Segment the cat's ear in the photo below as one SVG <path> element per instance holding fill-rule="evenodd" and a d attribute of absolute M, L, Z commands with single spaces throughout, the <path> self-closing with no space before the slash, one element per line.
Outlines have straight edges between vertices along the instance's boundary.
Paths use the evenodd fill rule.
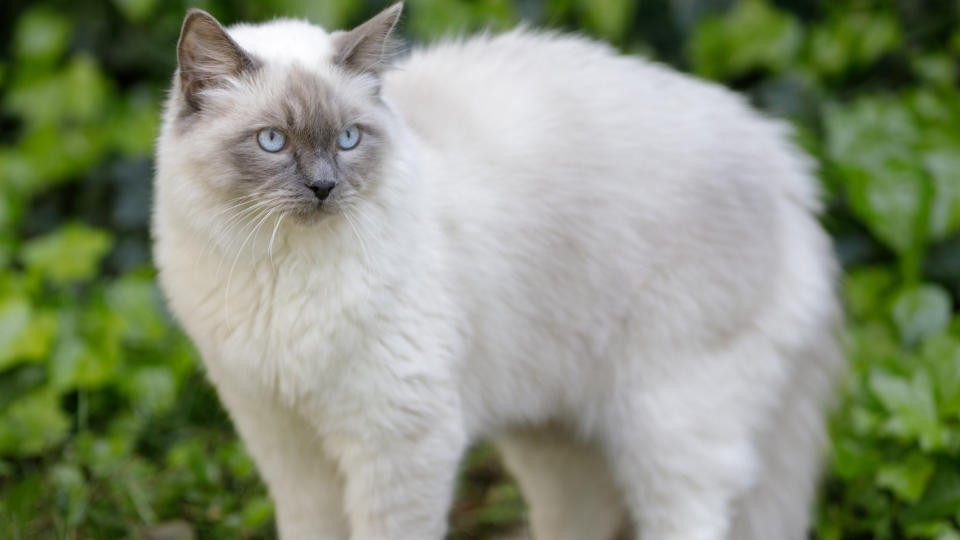
<path fill-rule="evenodd" d="M 194 110 L 200 110 L 200 94 L 203 90 L 223 83 L 227 77 L 236 77 L 245 71 L 257 68 L 257 62 L 235 42 L 217 20 L 207 12 L 194 8 L 188 11 L 183 23 L 177 49 L 179 68 L 180 86 L 187 104 Z"/>
<path fill-rule="evenodd" d="M 337 32 L 333 34 L 334 46 L 334 62 L 356 72 L 379 74 L 387 67 L 387 58 L 391 34 L 399 19 L 403 6 L 403 2 L 397 2 L 361 25 L 350 31 L 344 32 Z"/>

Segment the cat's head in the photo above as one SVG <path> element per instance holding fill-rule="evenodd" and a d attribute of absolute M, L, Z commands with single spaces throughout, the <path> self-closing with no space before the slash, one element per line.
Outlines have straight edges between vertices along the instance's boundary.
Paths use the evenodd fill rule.
<path fill-rule="evenodd" d="M 392 150 L 396 120 L 380 96 L 380 82 L 391 33 L 403 8 L 399 2 L 352 31 L 328 32 L 302 21 L 280 20 L 260 25 L 237 25 L 228 30 L 206 12 L 194 9 L 187 13 L 177 48 L 179 66 L 168 102 L 158 149 L 158 183 L 177 184 L 158 186 L 172 202 L 212 227 L 236 215 L 240 221 L 285 216 L 292 223 L 309 226 L 349 207 L 375 189 L 385 160 Z"/>

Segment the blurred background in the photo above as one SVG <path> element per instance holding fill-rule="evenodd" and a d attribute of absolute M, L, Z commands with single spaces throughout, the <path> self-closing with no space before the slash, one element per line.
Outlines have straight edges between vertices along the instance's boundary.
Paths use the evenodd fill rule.
<path fill-rule="evenodd" d="M 297 15 L 336 29 L 355 25 L 387 5 L 373 0 L 69 0 L 0 2 L 0 539 L 60 538 L 233 539 L 274 537 L 271 502 L 198 364 L 197 354 L 165 313 L 150 263 L 149 222 L 153 145 L 161 102 L 175 65 L 175 45 L 185 8 L 196 4 L 228 23 Z M 960 90 L 960 0 L 409 0 L 400 32 L 415 44 L 483 28 L 504 29 L 520 22 L 580 32 L 745 92 L 758 107 L 796 124 L 798 141 L 818 160 L 829 210 L 824 217 L 845 269 L 842 287 L 850 316 L 844 341 L 852 367 L 831 425 L 832 441 L 813 537 L 820 539 L 960 539 Z M 453 539 L 484 539 L 513 529 L 525 519 L 523 502 L 489 447 L 479 447 L 465 461 L 459 496 L 451 515 Z"/>

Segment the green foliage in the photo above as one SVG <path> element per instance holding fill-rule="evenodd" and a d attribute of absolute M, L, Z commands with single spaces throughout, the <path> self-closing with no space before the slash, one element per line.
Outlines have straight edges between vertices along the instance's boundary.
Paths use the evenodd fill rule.
<path fill-rule="evenodd" d="M 0 538 L 147 537 L 256 538 L 272 536 L 272 504 L 199 368 L 194 350 L 165 313 L 150 264 L 147 228 L 152 147 L 163 93 L 174 67 L 174 45 L 186 2 L 131 1 L 14 2 L 0 6 L 0 305 Z M 960 58 L 960 4 L 949 0 L 665 0 L 658 2 L 563 0 L 409 0 L 402 30 L 419 41 L 486 28 L 503 29 L 522 21 L 596 34 L 626 50 L 640 50 L 746 93 L 760 106 L 794 121 L 802 144 L 818 159 L 829 210 L 825 218 L 845 267 L 843 291 L 850 315 L 844 339 L 851 368 L 832 421 L 829 472 L 822 490 L 815 533 L 819 539 L 960 539 L 960 116 L 957 66 Z M 484 538 L 510 529 L 523 519 L 525 505 L 486 446 L 468 457 L 452 516 L 452 539 Z M 383 6 L 357 0 L 235 2 L 207 0 L 198 3 L 228 23 L 287 15 L 309 17 L 331 28 L 353 25 Z"/>
<path fill-rule="evenodd" d="M 726 16 L 709 18 L 703 21 L 690 42 L 690 54 L 695 71 L 705 77 L 721 79 L 735 79 L 754 71 L 762 70 L 772 73 L 778 73 L 793 63 L 799 50 L 802 40 L 800 25 L 796 19 L 784 13 L 779 12 L 762 0 L 745 0 L 736 4 Z"/>

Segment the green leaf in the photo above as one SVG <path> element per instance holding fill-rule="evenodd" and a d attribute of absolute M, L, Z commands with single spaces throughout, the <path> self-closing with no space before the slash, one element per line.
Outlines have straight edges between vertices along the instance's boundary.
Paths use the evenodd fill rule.
<path fill-rule="evenodd" d="M 957 71 L 953 61 L 948 54 L 941 53 L 923 55 L 912 59 L 911 66 L 917 77 L 929 83 L 934 86 L 948 88 L 956 82 L 957 75 Z"/>
<path fill-rule="evenodd" d="M 939 148 L 924 153 L 922 157 L 924 166 L 934 182 L 934 196 L 932 200 L 930 231 L 933 239 L 943 239 L 960 230 L 960 144 L 954 146 Z"/>
<path fill-rule="evenodd" d="M 61 517 L 65 520 L 67 525 L 74 527 L 82 524 L 86 516 L 90 495 L 82 472 L 75 464 L 61 463 L 53 466 L 49 473 L 56 492 L 60 508 L 57 509 Z"/>
<path fill-rule="evenodd" d="M 942 462 L 938 464 L 936 473 L 922 497 L 918 502 L 903 512 L 903 520 L 907 525 L 916 524 L 947 518 L 955 518 L 960 505 L 960 466 L 955 462 Z"/>
<path fill-rule="evenodd" d="M 881 313 L 886 305 L 886 297 L 894 283 L 894 276 L 892 271 L 885 267 L 871 267 L 867 268 L 854 269 L 845 276 L 844 283 L 844 295 L 850 315 L 858 319 L 866 319 Z"/>
<path fill-rule="evenodd" d="M 941 334 L 925 341 L 921 356 L 933 375 L 934 385 L 936 390 L 938 407 L 942 417 L 949 417 L 960 413 L 960 338 L 947 334 Z"/>
<path fill-rule="evenodd" d="M 70 423 L 68 418 L 60 407 L 58 394 L 51 388 L 43 388 L 16 401 L 0 414 L 0 455 L 32 456 L 37 455 L 60 443 L 68 434 Z"/>
<path fill-rule="evenodd" d="M 709 78 L 728 80 L 745 75 L 755 70 L 767 70 L 774 73 L 780 72 L 790 64 L 798 53 L 802 40 L 802 30 L 796 19 L 787 13 L 775 9 L 763 0 L 740 0 L 731 11 L 721 17 L 707 18 L 698 25 L 693 36 L 689 52 L 696 72 Z"/>
<path fill-rule="evenodd" d="M 34 309 L 26 297 L 14 296 L 0 300 L 0 371 L 18 362 L 42 359 L 49 354 L 56 330 L 56 319 L 51 313 Z"/>
<path fill-rule="evenodd" d="M 219 460 L 225 464 L 229 472 L 235 479 L 244 480 L 254 477 L 256 471 L 254 462 L 243 446 L 239 441 L 235 441 L 230 444 L 220 447 L 217 452 Z"/>
<path fill-rule="evenodd" d="M 827 134 L 828 155 L 836 164 L 853 210 L 881 240 L 903 256 L 922 247 L 927 238 L 928 226 L 925 219 L 934 195 L 933 189 L 926 174 L 913 152 L 913 147 L 921 142 L 921 130 L 913 111 L 900 100 L 885 98 L 862 98 L 848 106 L 830 106 L 826 108 L 824 120 Z"/>
<path fill-rule="evenodd" d="M 952 301 L 949 293 L 939 285 L 928 285 L 902 290 L 894 299 L 891 311 L 893 319 L 899 330 L 902 342 L 908 345 L 914 345 L 928 336 L 935 334 L 946 328 L 950 321 L 952 306 Z"/>
<path fill-rule="evenodd" d="M 452 32 L 468 32 L 484 28 L 505 28 L 514 24 L 518 20 L 513 2 L 504 0 L 453 1 L 447 0 L 411 0 L 408 4 L 410 17 L 408 22 L 409 30 L 412 34 L 424 39 L 434 39 Z M 324 3 L 310 2 L 318 6 Z"/>
<path fill-rule="evenodd" d="M 859 439 L 841 434 L 834 439 L 833 446 L 833 471 L 840 477 L 846 479 L 852 479 L 862 475 L 871 473 L 879 466 L 881 458 L 877 449 Z"/>
<path fill-rule="evenodd" d="M 153 12 L 157 2 L 156 0 L 112 0 L 113 4 L 123 13 L 126 18 L 132 21 L 143 21 Z"/>
<path fill-rule="evenodd" d="M 115 109 L 107 127 L 110 133 L 111 144 L 127 155 L 146 155 L 151 153 L 159 128 L 159 119 L 158 98 L 151 92 L 146 89 L 141 88 L 128 93 L 120 107 Z"/>
<path fill-rule="evenodd" d="M 109 99 L 113 98 L 109 81 L 100 68 L 97 59 L 87 54 L 79 54 L 71 58 L 64 69 L 36 79 L 31 79 L 13 86 L 4 98 L 4 107 L 9 113 L 23 118 L 30 126 L 82 122 L 93 122 L 101 118 L 109 104 Z"/>
<path fill-rule="evenodd" d="M 68 284 L 91 279 L 96 273 L 101 260 L 108 252 L 112 246 L 112 238 L 109 232 L 79 224 L 71 224 L 63 227 L 47 235 L 27 241 L 22 251 L 22 259 L 27 268 L 58 284 Z"/>
<path fill-rule="evenodd" d="M 911 538 L 917 537 L 920 538 L 927 538 L 937 540 L 960 540 L 960 531 L 948 520 L 939 520 L 935 522 L 916 524 L 912 524 L 906 527 L 906 533 Z"/>
<path fill-rule="evenodd" d="M 483 508 L 474 515 L 479 523 L 494 524 L 512 524 L 520 522 L 523 518 L 525 513 L 525 506 L 519 489 L 513 482 L 508 482 L 497 485 L 488 491 Z"/>
<path fill-rule="evenodd" d="M 171 370 L 165 366 L 143 366 L 135 369 L 122 379 L 122 385 L 131 403 L 148 414 L 156 414 L 165 412 L 171 409 L 175 401 L 178 388 Z"/>
<path fill-rule="evenodd" d="M 57 13 L 45 6 L 37 6 L 23 13 L 17 23 L 14 34 L 15 51 L 20 58 L 30 62 L 43 61 L 48 62 L 58 57 L 64 52 L 71 30 L 70 21 L 61 14 Z"/>
<path fill-rule="evenodd" d="M 93 477 L 102 479 L 111 477 L 131 457 L 133 440 L 129 437 L 112 436 L 108 437 L 96 436 L 89 432 L 82 432 L 74 439 L 73 443 L 79 462 L 89 468 Z"/>
<path fill-rule="evenodd" d="M 0 410 L 42 386 L 46 381 L 46 375 L 44 367 L 36 364 L 24 364 L 0 373 Z"/>
<path fill-rule="evenodd" d="M 129 275 L 116 280 L 107 287 L 106 294 L 107 306 L 112 314 L 116 315 L 121 328 L 124 339 L 139 344 L 149 344 L 158 340 L 165 336 L 167 329 L 167 322 L 162 313 L 160 293 L 154 281 L 146 277 Z"/>
<path fill-rule="evenodd" d="M 881 466 L 876 475 L 877 484 L 890 490 L 903 500 L 911 503 L 917 501 L 923 493 L 935 468 L 935 464 L 931 457 L 918 453 L 914 453 L 904 460 L 896 463 L 887 463 Z"/>
<path fill-rule="evenodd" d="M 855 58 L 858 65 L 867 65 L 879 59 L 883 54 L 893 51 L 901 44 L 901 34 L 897 19 L 888 13 L 863 11 L 844 18 L 847 34 L 854 37 L 855 49 Z"/>
<path fill-rule="evenodd" d="M 850 338 L 847 349 L 847 355 L 854 367 L 865 372 L 870 368 L 880 365 L 896 364 L 902 355 L 900 345 L 893 329 L 886 321 L 870 320 L 851 329 Z"/>
<path fill-rule="evenodd" d="M 620 43 L 625 38 L 628 31 L 636 9 L 637 3 L 632 0 L 580 0 L 580 6 L 584 13 L 584 23 L 586 27 L 595 33 L 615 43 Z"/>
<path fill-rule="evenodd" d="M 901 43 L 901 32 L 897 21 L 891 14 L 880 12 L 859 11 L 855 12 L 845 11 L 832 16 L 826 24 L 815 26 L 811 32 L 808 46 L 809 56 L 806 63 L 814 72 L 829 78 L 835 78 L 865 67 L 877 61 L 883 55 L 894 51 Z"/>
<path fill-rule="evenodd" d="M 265 496 L 258 496 L 249 500 L 244 504 L 242 512 L 242 521 L 244 526 L 251 529 L 257 529 L 264 526 L 269 523 L 274 513 L 274 509 L 273 504 L 270 498 Z"/>
<path fill-rule="evenodd" d="M 942 447 L 946 436 L 939 422 L 939 417 L 934 397 L 934 391 L 930 378 L 924 370 L 919 369 L 909 378 L 893 374 L 883 370 L 877 369 L 871 371 L 868 380 L 869 387 L 872 392 L 892 415 L 893 427 L 898 431 L 900 436 L 917 439 L 924 450 Z"/>

